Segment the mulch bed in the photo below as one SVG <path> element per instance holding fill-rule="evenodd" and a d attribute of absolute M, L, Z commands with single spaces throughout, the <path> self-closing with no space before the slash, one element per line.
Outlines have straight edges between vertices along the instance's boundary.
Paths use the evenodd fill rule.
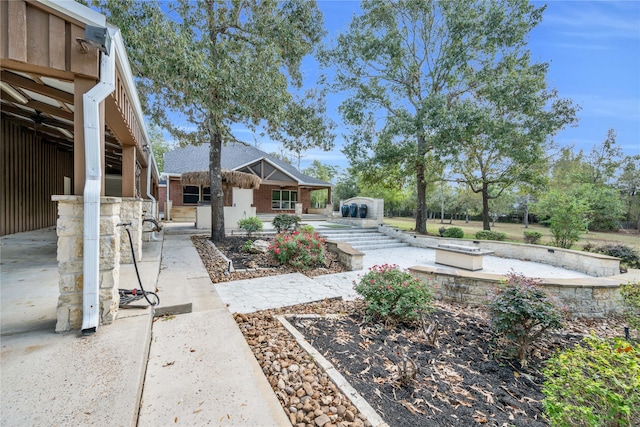
<path fill-rule="evenodd" d="M 197 249 L 213 283 L 239 280 L 299 272 L 309 277 L 346 271 L 337 259 L 337 255 L 327 251 L 325 255 L 324 262 L 313 266 L 306 270 L 297 269 L 287 265 L 280 265 L 269 253 L 261 254 L 253 254 L 243 250 L 243 245 L 249 238 L 236 236 L 227 236 L 222 242 L 218 242 L 214 245 L 207 236 L 193 236 L 192 241 Z M 218 250 L 231 260 L 236 271 L 229 273 L 227 261 L 221 256 Z M 260 236 L 252 240 L 260 239 L 270 242 L 275 238 L 271 236 Z"/>

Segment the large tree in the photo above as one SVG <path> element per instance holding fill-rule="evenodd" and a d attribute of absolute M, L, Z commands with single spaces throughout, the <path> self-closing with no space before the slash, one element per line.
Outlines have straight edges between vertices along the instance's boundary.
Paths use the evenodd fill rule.
<path fill-rule="evenodd" d="M 261 126 L 278 137 L 279 124 L 286 123 L 288 128 L 304 136 L 305 145 L 320 145 L 328 148 L 326 127 L 321 122 L 305 119 L 314 126 L 307 134 L 296 123 L 301 111 L 309 111 L 309 104 L 297 103 L 288 90 L 292 87 L 301 88 L 302 78 L 299 69 L 303 57 L 312 51 L 323 35 L 322 17 L 314 1 L 298 0 L 277 1 L 273 0 L 177 0 L 172 2 L 158 1 L 96 0 L 107 13 L 109 21 L 120 27 L 128 46 L 129 57 L 146 113 L 183 143 L 210 143 L 210 163 L 212 226 L 211 237 L 215 242 L 224 238 L 223 192 L 221 178 L 221 144 L 236 139 L 231 130 L 232 124 L 242 123 L 254 130 Z M 296 141 L 290 139 L 282 141 L 291 151 L 297 148 Z M 175 117 L 182 117 L 189 124 L 181 127 Z"/>
<path fill-rule="evenodd" d="M 498 78 L 512 52 L 524 50 L 527 35 L 541 21 L 543 8 L 537 8 L 522 0 L 432 1 L 416 0 L 365 0 L 362 4 L 362 15 L 353 18 L 348 29 L 325 54 L 326 63 L 332 65 L 335 73 L 335 89 L 349 91 L 349 98 L 341 105 L 341 112 L 348 123 L 358 126 L 373 118 L 380 132 L 380 139 L 392 143 L 405 144 L 405 161 L 415 174 L 417 189 L 416 231 L 426 233 L 426 187 L 429 176 L 433 175 L 425 163 L 428 153 L 443 158 L 454 151 L 469 138 L 465 131 L 468 122 L 475 117 L 476 109 L 470 97 L 482 91 L 492 74 Z M 526 104 L 526 96 L 517 100 Z"/>

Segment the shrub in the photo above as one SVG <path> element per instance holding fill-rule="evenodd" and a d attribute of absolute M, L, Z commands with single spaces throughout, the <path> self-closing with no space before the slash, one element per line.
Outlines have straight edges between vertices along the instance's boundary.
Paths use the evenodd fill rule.
<path fill-rule="evenodd" d="M 279 214 L 274 217 L 272 224 L 276 229 L 278 233 L 295 230 L 298 226 L 300 218 L 294 215 L 284 214 Z"/>
<path fill-rule="evenodd" d="M 414 321 L 420 319 L 420 314 L 431 309 L 432 294 L 430 288 L 417 279 L 412 277 L 408 272 L 399 269 L 397 265 L 375 265 L 360 280 L 355 286 L 356 292 L 364 298 L 366 305 L 366 313 L 370 316 L 386 321 Z"/>
<path fill-rule="evenodd" d="M 624 305 L 624 309 L 623 313 L 630 327 L 640 332 L 640 281 L 630 282 L 620 285 L 620 293 L 622 297 Z"/>
<path fill-rule="evenodd" d="M 542 390 L 546 397 L 543 401 L 544 408 L 552 426 L 640 426 L 640 345 L 634 345 L 621 339 L 613 339 L 603 340 L 592 336 L 583 339 L 583 345 L 577 344 L 571 349 L 564 350 L 548 360 L 543 372 L 546 378 Z"/>
<path fill-rule="evenodd" d="M 245 218 L 238 221 L 238 227 L 246 232 L 248 237 L 251 237 L 252 234 L 263 230 L 263 224 L 261 220 L 256 216 Z"/>
<path fill-rule="evenodd" d="M 245 252 L 249 252 L 250 251 L 253 244 L 253 241 L 251 240 L 246 240 L 242 246 L 242 250 Z"/>
<path fill-rule="evenodd" d="M 497 335 L 504 337 L 514 344 L 518 359 L 522 366 L 526 365 L 527 352 L 531 344 L 543 335 L 548 330 L 562 327 L 562 316 L 560 311 L 549 299 L 543 289 L 539 287 L 536 280 L 511 272 L 489 304 L 492 328 Z"/>
<path fill-rule="evenodd" d="M 481 230 L 476 233 L 475 237 L 479 240 L 489 240 L 502 241 L 506 240 L 506 235 L 505 233 L 486 230 Z"/>
<path fill-rule="evenodd" d="M 640 267 L 640 256 L 634 248 L 621 244 L 606 244 L 596 247 L 589 247 L 589 251 L 615 257 L 620 258 L 622 267 L 626 268 L 639 269 Z"/>
<path fill-rule="evenodd" d="M 300 227 L 299 226 L 299 231 L 303 233 L 313 233 L 315 230 L 316 229 L 312 226 L 307 224 Z"/>
<path fill-rule="evenodd" d="M 295 231 L 291 233 L 278 234 L 275 241 L 269 247 L 270 252 L 276 260 L 282 264 L 287 264 L 297 268 L 305 270 L 316 264 L 324 262 L 325 250 L 324 239 L 320 238 L 317 233 L 302 233 Z"/>
<path fill-rule="evenodd" d="M 542 237 L 542 233 L 535 231 L 524 231 L 524 243 L 531 244 L 538 244 L 540 241 Z"/>
<path fill-rule="evenodd" d="M 454 238 L 463 238 L 464 236 L 464 232 L 461 228 L 457 227 L 453 227 L 446 229 L 447 230 L 443 233 L 443 237 Z"/>

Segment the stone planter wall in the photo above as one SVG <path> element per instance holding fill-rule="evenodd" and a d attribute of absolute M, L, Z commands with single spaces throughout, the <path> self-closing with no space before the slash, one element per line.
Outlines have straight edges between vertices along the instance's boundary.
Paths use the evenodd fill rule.
<path fill-rule="evenodd" d="M 612 276 L 620 273 L 620 259 L 600 254 L 538 245 L 479 240 L 468 240 L 428 236 L 405 232 L 387 225 L 379 226 L 379 231 L 387 235 L 401 240 L 413 246 L 434 249 L 441 244 L 467 245 L 494 252 L 495 256 L 542 263 L 577 271 L 596 277 Z"/>
<path fill-rule="evenodd" d="M 132 223 L 127 227 L 130 231 L 133 243 L 136 260 L 142 260 L 142 214 L 143 200 L 138 198 L 122 198 L 120 217 L 120 223 Z M 133 263 L 132 253 L 128 235 L 124 227 L 120 227 L 122 228 L 120 245 L 121 249 L 121 255 L 120 259 L 122 264 L 129 264 Z"/>
<path fill-rule="evenodd" d="M 619 292 L 619 284 L 626 282 L 625 275 L 621 275 L 616 278 L 542 279 L 541 283 L 548 295 L 568 310 L 570 314 L 577 317 L 598 318 L 622 313 L 622 302 Z M 455 270 L 440 269 L 424 266 L 415 266 L 408 269 L 412 275 L 419 279 L 433 290 L 435 298 L 441 300 L 478 306 L 486 304 L 504 276 L 493 274 Z"/>
<path fill-rule="evenodd" d="M 361 252 L 353 248 L 349 243 L 341 242 L 336 242 L 328 240 L 326 243 L 327 249 L 331 252 L 336 253 L 341 264 L 343 264 L 348 271 L 363 270 L 363 261 L 364 253 Z"/>
<path fill-rule="evenodd" d="M 58 299 L 56 333 L 82 328 L 83 294 L 84 283 L 83 272 L 84 211 L 83 196 L 65 196 L 53 195 L 52 200 L 57 202 L 58 210 L 57 230 L 58 241 L 57 258 L 60 277 L 59 282 L 60 295 Z M 99 269 L 100 305 L 100 324 L 109 324 L 116 318 L 119 304 L 119 296 L 118 292 L 119 280 L 121 227 L 116 226 L 120 221 L 121 198 L 104 196 L 101 200 L 100 215 Z"/>

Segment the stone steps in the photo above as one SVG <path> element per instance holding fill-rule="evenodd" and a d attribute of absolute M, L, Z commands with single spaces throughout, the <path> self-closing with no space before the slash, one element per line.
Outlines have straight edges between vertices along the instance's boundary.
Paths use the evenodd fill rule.
<path fill-rule="evenodd" d="M 353 248 L 362 252 L 373 250 L 398 248 L 408 246 L 407 244 L 397 239 L 388 236 L 380 232 L 374 228 L 346 228 L 344 229 L 322 229 L 318 230 L 319 234 L 324 238 L 328 240 L 342 242 L 350 243 Z"/>

